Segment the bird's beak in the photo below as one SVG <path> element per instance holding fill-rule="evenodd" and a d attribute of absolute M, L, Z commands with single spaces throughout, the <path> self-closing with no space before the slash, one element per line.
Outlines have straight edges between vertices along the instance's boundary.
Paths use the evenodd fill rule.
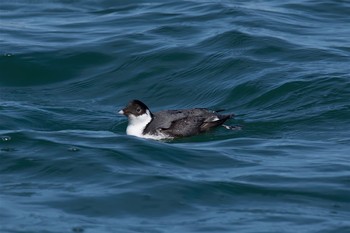
<path fill-rule="evenodd" d="M 118 112 L 118 113 L 124 115 L 125 113 L 123 109 L 119 111 Z"/>

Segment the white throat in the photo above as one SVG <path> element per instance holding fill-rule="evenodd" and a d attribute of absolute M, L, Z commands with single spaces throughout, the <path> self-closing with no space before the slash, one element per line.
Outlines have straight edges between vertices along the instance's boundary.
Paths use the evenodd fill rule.
<path fill-rule="evenodd" d="M 151 122 L 152 119 L 150 111 L 147 109 L 145 113 L 139 116 L 131 115 L 128 116 L 128 125 L 126 130 L 126 134 L 140 137 L 144 137 L 143 132 L 148 123 Z"/>

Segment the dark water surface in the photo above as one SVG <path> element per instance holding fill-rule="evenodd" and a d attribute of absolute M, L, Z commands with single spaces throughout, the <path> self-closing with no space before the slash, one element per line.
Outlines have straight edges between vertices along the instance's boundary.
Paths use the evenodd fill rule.
<path fill-rule="evenodd" d="M 67 232 L 105 233 L 114 232 L 132 233 L 235 232 L 350 232 L 350 1 L 227 1 L 97 1 L 93 0 L 15 1 L 2 0 L 0 7 L 0 232 L 8 233 Z M 220 128 L 204 135 L 167 142 L 145 140 L 125 135 L 126 119 L 115 112 L 133 98 L 141 99 L 153 110 L 201 107 L 224 109 L 237 114 L 237 118 L 229 123 L 243 125 L 242 131 L 231 131 Z"/>

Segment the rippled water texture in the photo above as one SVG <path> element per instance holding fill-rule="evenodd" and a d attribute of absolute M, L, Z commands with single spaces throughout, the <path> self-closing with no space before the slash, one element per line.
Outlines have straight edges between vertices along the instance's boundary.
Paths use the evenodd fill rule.
<path fill-rule="evenodd" d="M 121 232 L 125 233 L 242 232 L 323 232 L 350 232 L 350 5 L 349 1 L 129 1 L 83 1 L 3 0 L 0 4 L 0 233 L 50 233 L 75 232 L 100 233 Z M 115 112 L 133 98 L 141 99 L 153 110 L 203 107 L 223 109 L 238 116 L 228 124 L 243 126 L 241 131 L 232 131 L 221 128 L 200 136 L 164 142 L 141 139 L 125 135 L 127 120 Z"/>

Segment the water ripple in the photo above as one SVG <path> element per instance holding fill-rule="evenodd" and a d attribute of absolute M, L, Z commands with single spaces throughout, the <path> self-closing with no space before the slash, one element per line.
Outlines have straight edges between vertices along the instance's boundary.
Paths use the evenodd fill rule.
<path fill-rule="evenodd" d="M 345 1 L 209 1 L 120 1 L 116 3 L 110 0 L 96 1 L 26 1 L 2 1 L 1 7 L 0 96 L 0 149 L 1 199 L 0 232 L 112 232 L 118 229 L 123 232 L 254 232 L 263 230 L 267 232 L 345 232 L 349 229 L 349 164 L 348 160 L 350 136 L 349 30 L 348 15 L 350 4 Z M 158 142 L 125 135 L 127 119 L 115 113 L 133 98 L 141 99 L 154 111 L 169 109 L 200 107 L 225 110 L 237 116 L 227 124 L 241 126 L 242 130 L 232 131 L 222 128 L 190 138 Z"/>

